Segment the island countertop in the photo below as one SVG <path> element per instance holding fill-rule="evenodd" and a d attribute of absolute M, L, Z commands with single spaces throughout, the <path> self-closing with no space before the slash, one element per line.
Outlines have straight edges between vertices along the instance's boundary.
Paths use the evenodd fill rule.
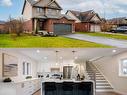
<path fill-rule="evenodd" d="M 42 83 L 47 82 L 54 82 L 58 83 L 69 82 L 79 83 L 80 82 L 93 82 L 94 84 L 94 81 L 90 80 L 81 80 L 79 81 L 74 79 L 70 80 L 72 79 L 68 80 L 62 79 L 63 80 L 57 79 L 42 79 Z"/>

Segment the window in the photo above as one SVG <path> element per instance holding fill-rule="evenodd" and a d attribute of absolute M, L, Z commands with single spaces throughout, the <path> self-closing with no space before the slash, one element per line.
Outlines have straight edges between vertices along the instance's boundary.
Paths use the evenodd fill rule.
<path fill-rule="evenodd" d="M 119 70 L 119 75 L 122 76 L 127 76 L 127 59 L 122 59 L 120 63 Z"/>
<path fill-rule="evenodd" d="M 26 62 L 23 62 L 23 75 L 30 75 L 31 73 L 31 64 Z"/>
<path fill-rule="evenodd" d="M 43 13 L 44 11 L 44 9 L 42 8 L 37 8 L 37 12 L 39 13 Z"/>
<path fill-rule="evenodd" d="M 23 62 L 23 75 L 25 75 L 25 62 Z"/>

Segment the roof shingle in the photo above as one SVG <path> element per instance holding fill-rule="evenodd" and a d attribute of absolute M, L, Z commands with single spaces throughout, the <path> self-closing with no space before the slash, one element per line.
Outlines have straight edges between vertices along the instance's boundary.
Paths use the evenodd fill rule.
<path fill-rule="evenodd" d="M 91 10 L 84 12 L 77 11 L 69 10 L 72 14 L 76 16 L 77 18 L 83 22 L 90 22 L 92 18 L 96 15 L 98 16 L 97 12 L 96 14 L 93 10 Z"/>

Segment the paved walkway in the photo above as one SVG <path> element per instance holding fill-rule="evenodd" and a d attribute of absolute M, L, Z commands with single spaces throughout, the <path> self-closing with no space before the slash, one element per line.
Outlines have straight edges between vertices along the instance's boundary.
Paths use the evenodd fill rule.
<path fill-rule="evenodd" d="M 91 36 L 83 34 L 71 34 L 69 35 L 64 35 L 64 37 L 72 38 L 81 40 L 93 42 L 106 45 L 113 46 L 119 48 L 127 48 L 127 41 L 125 40 L 120 40 L 107 38 L 99 37 Z"/>

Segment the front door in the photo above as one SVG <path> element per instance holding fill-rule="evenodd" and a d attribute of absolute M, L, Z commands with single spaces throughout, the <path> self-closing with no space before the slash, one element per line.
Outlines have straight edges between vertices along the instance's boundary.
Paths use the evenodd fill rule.
<path fill-rule="evenodd" d="M 44 30 L 44 21 L 39 21 L 39 30 Z"/>

